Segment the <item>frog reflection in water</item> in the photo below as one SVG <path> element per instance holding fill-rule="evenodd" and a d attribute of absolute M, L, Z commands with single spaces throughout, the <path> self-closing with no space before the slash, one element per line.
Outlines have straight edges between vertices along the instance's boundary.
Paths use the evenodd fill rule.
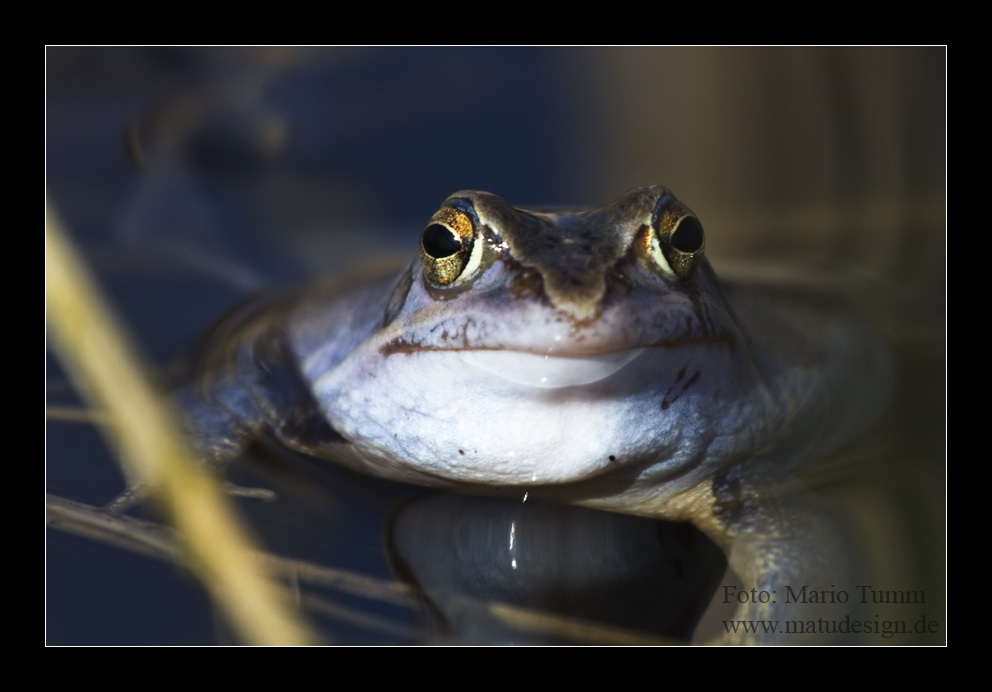
<path fill-rule="evenodd" d="M 692 212 L 663 187 L 634 189 L 605 208 L 566 213 L 517 209 L 490 193 L 466 191 L 453 194 L 423 228 L 419 256 L 398 275 L 343 290 L 331 287 L 256 302 L 233 312 L 215 331 L 214 368 L 183 397 L 195 442 L 216 460 L 232 456 L 259 433 L 273 435 L 287 446 L 385 478 L 436 487 L 500 490 L 628 513 L 692 522 L 718 543 L 746 587 L 781 593 L 783 585 L 830 588 L 842 579 L 847 543 L 829 515 L 781 489 L 784 481 L 865 429 L 885 403 L 884 355 L 877 341 L 856 323 L 808 300 L 721 284 L 706 258 L 703 228 Z M 795 605 L 747 602 L 737 615 L 747 619 L 804 618 Z M 747 641 L 783 642 L 771 635 L 751 635 Z"/>

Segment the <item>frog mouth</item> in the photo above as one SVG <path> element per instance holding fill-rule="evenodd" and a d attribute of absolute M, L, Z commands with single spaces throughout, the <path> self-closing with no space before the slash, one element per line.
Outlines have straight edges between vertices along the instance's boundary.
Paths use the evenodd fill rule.
<path fill-rule="evenodd" d="M 636 348 L 600 355 L 578 356 L 555 356 L 505 350 L 465 350 L 457 352 L 464 363 L 515 383 L 528 386 L 547 389 L 587 385 L 609 377 L 626 366 L 643 352 L 645 348 Z"/>

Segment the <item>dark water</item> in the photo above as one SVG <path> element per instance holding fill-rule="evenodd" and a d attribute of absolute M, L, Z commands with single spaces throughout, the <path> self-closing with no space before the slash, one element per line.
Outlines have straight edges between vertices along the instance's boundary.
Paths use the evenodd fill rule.
<path fill-rule="evenodd" d="M 46 163 L 49 194 L 132 334 L 154 363 L 167 370 L 212 320 L 239 299 L 273 285 L 410 253 L 424 220 L 455 189 L 487 189 L 519 205 L 600 206 L 634 185 L 665 184 L 702 217 L 713 254 L 834 265 L 880 289 L 864 300 L 898 357 L 899 387 L 889 419 L 845 462 L 842 482 L 827 473 L 821 491 L 851 519 L 878 588 L 926 592 L 926 610 L 883 609 L 883 617 L 929 617 L 941 623 L 937 636 L 869 640 L 865 643 L 943 643 L 945 374 L 945 55 L 942 49 L 142 49 L 53 48 L 48 50 Z M 408 595 L 370 597 L 302 582 L 301 595 L 321 599 L 306 610 L 331 642 L 344 643 L 574 641 L 486 620 L 478 604 L 494 601 L 543 606 L 630 632 L 681 635 L 707 588 L 725 584 L 710 550 L 682 528 L 652 522 L 556 508 L 520 511 L 485 501 L 471 513 L 415 489 L 360 477 L 294 457 L 258 451 L 231 473 L 243 484 L 278 488 L 279 502 L 238 501 L 265 545 L 273 552 L 385 580 L 402 577 L 420 586 Z M 203 644 L 231 641 L 199 587 L 174 566 L 62 532 L 48 531 L 46 640 L 52 644 Z M 601 537 L 593 557 L 614 548 L 624 569 L 566 584 L 562 574 L 594 575 L 596 569 L 555 558 L 514 597 L 505 586 L 464 575 L 500 573 L 474 564 L 474 553 L 457 557 L 445 532 L 422 527 L 459 523 L 476 525 L 482 552 L 500 560 L 496 546 L 517 521 L 532 528 L 533 545 L 546 546 L 544 532 Z M 96 506 L 109 501 L 123 486 L 111 458 L 91 425 L 52 419 L 46 424 L 47 492 Z M 57 363 L 47 358 L 47 405 L 79 405 Z M 472 565 L 441 576 L 418 565 L 443 561 Z M 679 613 L 656 602 L 660 592 L 678 592 Z M 480 589 L 473 600 L 449 599 L 469 586 Z M 698 585 L 694 594 L 680 595 L 685 582 Z"/>

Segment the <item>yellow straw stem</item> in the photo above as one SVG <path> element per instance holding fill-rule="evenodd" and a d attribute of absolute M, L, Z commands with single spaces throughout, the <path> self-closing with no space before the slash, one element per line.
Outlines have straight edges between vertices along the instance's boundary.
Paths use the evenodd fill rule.
<path fill-rule="evenodd" d="M 250 552 L 253 548 L 217 485 L 182 446 L 173 417 L 150 385 L 136 357 L 67 238 L 50 205 L 46 207 L 46 284 L 47 318 L 59 357 L 91 405 L 106 414 L 111 426 L 105 427 L 112 445 L 118 449 L 128 481 L 147 483 L 166 509 L 184 543 L 192 567 L 242 640 L 248 644 L 289 645 L 312 643 L 315 638 L 287 606 L 289 599 L 285 590 L 273 582 Z"/>

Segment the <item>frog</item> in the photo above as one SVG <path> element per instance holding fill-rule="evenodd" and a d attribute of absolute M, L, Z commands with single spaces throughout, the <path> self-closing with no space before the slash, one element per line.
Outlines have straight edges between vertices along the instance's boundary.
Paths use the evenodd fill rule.
<path fill-rule="evenodd" d="M 706 235 L 698 216 L 663 186 L 632 189 L 604 207 L 581 210 L 519 209 L 488 191 L 459 191 L 447 198 L 421 229 L 418 253 L 399 271 L 358 282 L 333 279 L 251 300 L 220 319 L 206 339 L 198 380 L 178 395 L 192 444 L 217 465 L 236 456 L 258 436 L 268 436 L 291 449 L 389 480 L 455 491 L 509 494 L 694 524 L 721 547 L 744 586 L 732 593 L 739 620 L 817 617 L 818 610 L 784 601 L 784 588 L 828 589 L 847 577 L 848 538 L 830 513 L 791 487 L 804 470 L 862 434 L 885 408 L 889 376 L 884 345 L 859 319 L 798 291 L 778 291 L 720 280 L 706 255 Z M 723 643 L 791 643 L 805 640 L 797 634 L 728 632 Z"/>

